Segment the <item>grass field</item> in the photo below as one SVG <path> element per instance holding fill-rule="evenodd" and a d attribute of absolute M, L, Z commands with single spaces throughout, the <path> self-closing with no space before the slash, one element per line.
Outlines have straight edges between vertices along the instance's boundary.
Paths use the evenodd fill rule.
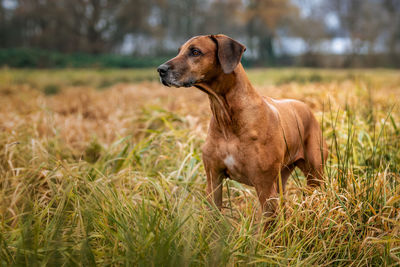
<path fill-rule="evenodd" d="M 200 149 L 206 135 L 210 113 L 207 96 L 194 88 L 169 88 L 161 86 L 154 70 L 24 70 L 0 69 L 0 265 L 58 266 L 65 265 L 200 266 L 274 265 L 394 266 L 400 263 L 400 70 L 351 70 L 259 69 L 249 70 L 248 74 L 254 85 L 263 95 L 279 98 L 296 98 L 310 105 L 321 124 L 330 150 L 324 186 L 312 192 L 306 192 L 304 176 L 298 170 L 289 181 L 288 189 L 280 202 L 280 211 L 275 225 L 263 233 L 258 201 L 252 188 L 230 181 L 224 183 L 224 207 L 221 213 L 210 208 L 205 199 L 205 176 Z"/>

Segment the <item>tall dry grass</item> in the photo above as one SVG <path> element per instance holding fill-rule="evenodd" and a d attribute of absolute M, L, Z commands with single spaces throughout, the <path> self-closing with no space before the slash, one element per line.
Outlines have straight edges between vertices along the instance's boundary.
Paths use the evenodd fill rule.
<path fill-rule="evenodd" d="M 301 99 L 311 107 L 320 121 L 331 152 L 326 168 L 326 180 L 324 186 L 312 192 L 306 190 L 303 175 L 298 170 L 290 180 L 287 192 L 281 201 L 279 214 L 275 225 L 263 233 L 258 201 L 252 188 L 230 181 L 224 183 L 224 208 L 221 213 L 212 209 L 205 200 L 205 179 L 200 150 L 205 137 L 210 113 L 206 96 L 192 88 L 164 88 L 157 82 L 154 71 L 98 71 L 92 70 L 36 71 L 2 69 L 0 76 L 0 265 L 115 265 L 156 266 L 310 265 L 362 266 L 379 265 L 391 266 L 400 264 L 400 114 L 398 103 L 400 96 L 400 76 L 398 71 L 370 70 L 336 71 L 319 71 L 303 69 L 251 70 L 248 75 L 263 95 Z"/>

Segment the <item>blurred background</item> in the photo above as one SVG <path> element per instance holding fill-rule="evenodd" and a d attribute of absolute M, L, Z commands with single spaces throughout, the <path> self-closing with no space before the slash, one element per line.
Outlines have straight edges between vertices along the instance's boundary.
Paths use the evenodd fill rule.
<path fill-rule="evenodd" d="M 0 0 L 0 266 L 243 266 L 400 266 L 400 0 L 80 0 Z M 262 95 L 279 99 L 292 98 L 306 103 L 319 121 L 329 148 L 325 186 L 312 192 L 306 188 L 305 176 L 299 171 L 293 172 L 284 196 L 280 194 L 280 211 L 270 229 L 264 233 L 259 201 L 255 190 L 226 178 L 224 183 L 223 212 L 214 212 L 206 202 L 206 175 L 202 161 L 201 147 L 206 138 L 211 114 L 209 100 L 205 93 L 194 88 L 168 88 L 160 84 L 156 66 L 175 55 L 179 46 L 194 35 L 224 33 L 248 46 L 242 61 L 253 87 Z"/>
<path fill-rule="evenodd" d="M 201 34 L 223 33 L 237 39 L 248 47 L 242 62 L 248 67 L 255 66 L 355 67 L 400 67 L 400 0 L 185 0 L 8 0 L 0 0 L 0 66 L 49 68 L 54 67 L 153 67 L 177 52 L 177 47 L 190 37 Z"/>

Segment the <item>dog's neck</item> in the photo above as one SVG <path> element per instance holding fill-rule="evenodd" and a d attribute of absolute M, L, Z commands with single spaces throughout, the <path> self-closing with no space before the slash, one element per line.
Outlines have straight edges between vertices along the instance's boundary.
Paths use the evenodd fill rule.
<path fill-rule="evenodd" d="M 254 110 L 263 103 L 263 99 L 252 86 L 241 64 L 239 64 L 233 72 L 229 74 L 222 74 L 210 82 L 196 84 L 195 86 L 209 95 L 210 105 L 215 125 L 224 136 L 226 140 L 231 133 L 236 131 L 239 125 L 243 128 L 247 124 L 246 115 L 248 111 L 254 112 Z"/>

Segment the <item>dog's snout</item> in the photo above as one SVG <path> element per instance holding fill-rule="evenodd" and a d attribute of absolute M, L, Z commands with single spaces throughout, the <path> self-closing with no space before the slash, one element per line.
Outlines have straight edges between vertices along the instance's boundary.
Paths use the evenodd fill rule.
<path fill-rule="evenodd" d="M 169 66 L 165 64 L 160 65 L 157 69 L 157 70 L 159 73 L 161 77 L 165 76 L 168 70 L 169 70 Z"/>

